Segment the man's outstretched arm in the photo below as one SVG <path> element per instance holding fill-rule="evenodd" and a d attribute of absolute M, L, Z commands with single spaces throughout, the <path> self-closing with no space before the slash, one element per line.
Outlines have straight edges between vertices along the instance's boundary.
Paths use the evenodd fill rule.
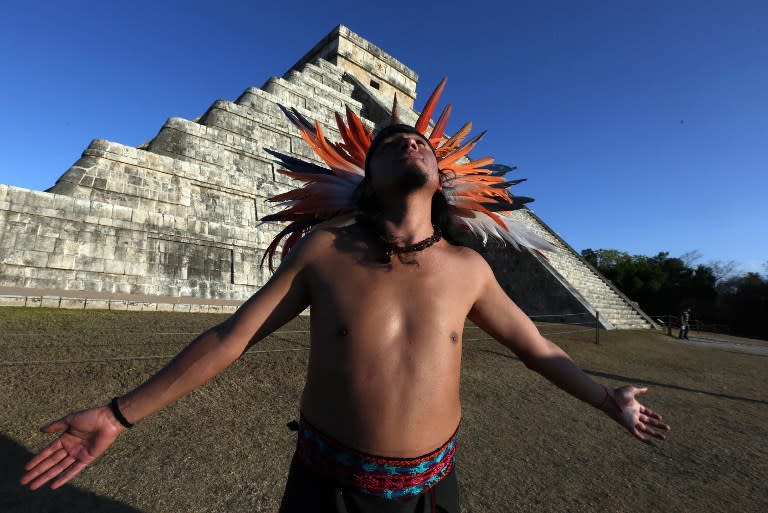
<path fill-rule="evenodd" d="M 245 303 L 226 321 L 198 336 L 164 367 L 141 385 L 117 400 L 119 410 L 128 422 L 135 423 L 155 412 L 215 377 L 240 357 L 252 344 L 265 337 L 304 310 L 309 304 L 308 292 L 303 275 L 305 255 L 299 244 L 288 256 L 269 282 Z M 108 405 L 70 414 L 41 428 L 45 433 L 64 432 L 27 463 L 20 483 L 34 490 L 53 480 L 51 488 L 56 489 L 70 480 L 104 452 L 126 428 L 115 416 Z"/>
<path fill-rule="evenodd" d="M 482 290 L 468 317 L 478 326 L 510 349 L 523 361 L 526 366 L 539 373 L 560 388 L 577 398 L 600 409 L 625 428 L 636 438 L 649 444 L 652 438 L 665 439 L 663 432 L 670 429 L 659 414 L 641 404 L 635 397 L 648 389 L 631 386 L 612 389 L 603 386 L 593 380 L 558 346 L 541 335 L 535 325 L 509 298 L 501 288 L 489 267 L 483 262 L 480 274 L 483 285 Z"/>

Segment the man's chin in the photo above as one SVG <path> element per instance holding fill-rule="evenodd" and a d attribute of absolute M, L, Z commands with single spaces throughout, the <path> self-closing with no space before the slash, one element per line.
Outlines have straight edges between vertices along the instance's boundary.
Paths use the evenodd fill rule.
<path fill-rule="evenodd" d="M 401 190 L 404 192 L 411 192 L 423 188 L 428 182 L 428 176 L 422 169 L 416 168 L 410 168 L 402 176 L 400 182 Z"/>

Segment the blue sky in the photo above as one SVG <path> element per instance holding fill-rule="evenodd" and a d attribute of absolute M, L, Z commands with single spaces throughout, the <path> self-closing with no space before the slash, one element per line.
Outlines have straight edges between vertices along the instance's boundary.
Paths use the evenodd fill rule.
<path fill-rule="evenodd" d="M 0 22 L 0 96 L 4 110 L 0 131 L 0 183 L 40 190 L 50 187 L 95 137 L 135 146 L 152 138 L 169 116 L 198 117 L 217 99 L 234 99 L 249 86 L 261 86 L 270 76 L 282 74 L 340 22 L 419 73 L 418 109 L 442 76 L 450 77 L 444 100 L 454 103 L 452 129 L 471 118 L 477 130 L 489 130 L 474 156 L 493 155 L 497 161 L 518 166 L 517 176 L 529 178 L 513 192 L 537 198 L 531 208 L 577 250 L 608 248 L 649 256 L 667 250 L 673 257 L 697 250 L 701 263 L 734 260 L 742 271 L 763 271 L 768 255 L 768 89 L 768 3 L 735 1 L 599 2 L 442 2 L 435 8 L 426 3 L 308 2 L 199 1 L 175 2 L 18 2 L 4 6 Z"/>

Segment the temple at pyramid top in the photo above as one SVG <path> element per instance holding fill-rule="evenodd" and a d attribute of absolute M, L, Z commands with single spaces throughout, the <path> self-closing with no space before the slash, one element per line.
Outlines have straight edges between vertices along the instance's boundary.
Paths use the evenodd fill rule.
<path fill-rule="evenodd" d="M 383 96 L 390 98 L 397 94 L 398 104 L 413 108 L 418 80 L 418 74 L 390 55 L 344 26 L 339 25 L 302 57 L 290 70 L 299 70 L 307 63 L 312 63 L 321 58 L 345 71 L 370 88 L 380 91 Z"/>

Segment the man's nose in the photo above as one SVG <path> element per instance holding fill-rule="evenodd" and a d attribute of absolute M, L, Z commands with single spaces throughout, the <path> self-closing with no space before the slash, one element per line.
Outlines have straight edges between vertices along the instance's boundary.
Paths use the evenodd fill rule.
<path fill-rule="evenodd" d="M 403 148 L 411 147 L 417 150 L 418 146 L 418 145 L 416 140 L 414 136 L 404 136 L 401 143 Z"/>

